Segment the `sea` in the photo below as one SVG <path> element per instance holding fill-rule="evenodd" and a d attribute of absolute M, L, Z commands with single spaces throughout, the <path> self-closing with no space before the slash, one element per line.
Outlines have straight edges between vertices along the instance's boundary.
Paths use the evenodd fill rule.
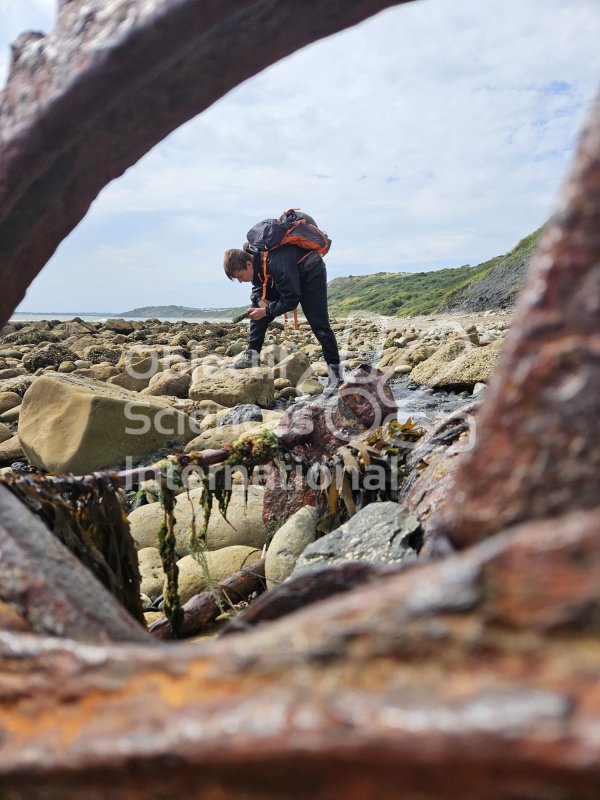
<path fill-rule="evenodd" d="M 31 322 L 52 320 L 55 321 L 69 321 L 77 317 L 85 321 L 98 322 L 104 322 L 108 319 L 121 318 L 130 321 L 144 321 L 150 318 L 133 316 L 120 317 L 116 314 L 105 314 L 75 313 L 64 314 L 51 312 L 35 313 L 16 312 L 11 316 L 10 321 L 19 322 Z M 167 322 L 174 322 L 183 321 L 192 323 L 209 322 L 231 322 L 232 316 L 222 316 L 174 317 L 157 315 L 151 318 Z"/>

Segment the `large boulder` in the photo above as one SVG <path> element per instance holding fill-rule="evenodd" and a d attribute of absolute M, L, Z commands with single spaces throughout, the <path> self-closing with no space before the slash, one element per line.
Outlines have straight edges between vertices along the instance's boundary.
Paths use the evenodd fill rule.
<path fill-rule="evenodd" d="M 140 458 L 154 452 L 171 443 L 183 444 L 193 438 L 195 432 L 192 428 L 193 420 L 186 414 L 170 407 L 158 399 L 146 398 L 120 388 L 71 374 L 50 373 L 40 376 L 24 395 L 19 423 L 19 440 L 28 458 L 34 465 L 58 472 L 85 473 L 99 468 L 123 463 L 126 457 Z"/>
<path fill-rule="evenodd" d="M 417 549 L 420 545 L 421 537 L 419 522 L 406 508 L 397 503 L 388 501 L 380 503 L 372 503 L 358 512 L 346 523 L 329 534 L 308 545 L 296 562 L 295 572 L 316 565 L 332 565 L 348 561 L 364 561 L 389 564 L 412 563 L 417 558 Z"/>
<path fill-rule="evenodd" d="M 248 490 L 247 504 L 243 485 L 234 484 L 232 488 L 232 495 L 227 514 L 227 519 L 223 518 L 219 511 L 217 502 L 213 501 L 210 519 L 206 536 L 206 547 L 211 551 L 234 545 L 244 545 L 256 548 L 262 548 L 268 538 L 262 518 L 264 487 L 249 485 Z M 176 499 L 174 512 L 175 518 L 176 553 L 182 556 L 188 554 L 194 515 L 197 531 L 201 528 L 203 517 L 200 501 L 203 488 L 191 489 L 188 497 L 187 493 L 180 494 Z M 158 533 L 163 520 L 163 509 L 159 503 L 153 503 L 137 508 L 128 515 L 132 536 L 137 549 L 152 547 L 158 547 Z"/>
<path fill-rule="evenodd" d="M 212 400 L 225 406 L 232 407 L 238 404 L 256 404 L 262 407 L 269 406 L 273 403 L 274 395 L 273 379 L 266 368 L 260 367 L 245 369 L 236 369 L 218 368 L 208 372 L 202 367 L 198 367 L 193 373 L 189 396 L 194 400 Z"/>
<path fill-rule="evenodd" d="M 309 544 L 313 543 L 316 535 L 317 513 L 315 507 L 305 506 L 300 509 L 276 532 L 266 553 L 265 568 L 265 575 L 267 583 L 267 588 L 272 588 L 282 582 L 291 575 L 298 558 Z"/>

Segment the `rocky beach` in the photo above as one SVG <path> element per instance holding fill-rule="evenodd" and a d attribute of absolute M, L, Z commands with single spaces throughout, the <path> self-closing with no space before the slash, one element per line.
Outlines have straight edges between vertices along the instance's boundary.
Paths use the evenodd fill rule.
<path fill-rule="evenodd" d="M 0 345 L 0 465 L 3 477 L 39 472 L 83 474 L 152 464 L 167 455 L 202 452 L 231 446 L 243 436 L 282 431 L 299 408 L 323 409 L 338 400 L 337 391 L 325 391 L 327 370 L 320 349 L 305 321 L 299 326 L 276 324 L 269 330 L 258 367 L 242 370 L 229 369 L 246 346 L 247 325 L 239 323 L 111 319 L 104 322 L 75 319 L 65 321 L 10 322 L 3 330 Z M 219 514 L 215 498 L 201 558 L 191 552 L 191 535 L 199 521 L 206 489 L 194 474 L 187 489 L 179 488 L 175 502 L 175 547 L 182 604 L 265 557 L 267 587 L 276 587 L 303 564 L 318 566 L 356 560 L 382 565 L 409 562 L 417 558 L 422 538 L 412 536 L 422 520 L 404 519 L 405 507 L 383 502 L 371 507 L 370 501 L 384 495 L 363 498 L 364 510 L 355 509 L 350 532 L 342 524 L 322 538 L 316 495 L 297 490 L 274 500 L 268 476 L 255 476 L 246 489 L 248 476 L 234 470 L 227 515 Z M 343 368 L 349 376 L 368 365 L 391 398 L 386 419 L 362 419 L 358 437 L 367 438 L 379 421 L 415 424 L 424 436 L 446 415 L 478 402 L 496 363 L 510 322 L 509 312 L 486 312 L 477 314 L 418 317 L 407 320 L 382 317 L 339 319 L 332 324 L 340 343 Z M 163 518 L 160 483 L 153 478 L 128 485 L 120 494 L 137 553 L 146 623 L 160 621 L 166 577 L 159 549 L 159 532 Z M 303 455 L 315 465 L 333 455 L 343 442 L 325 435 L 319 445 Z M 373 388 L 368 384 L 348 390 L 350 399 Z M 403 492 L 399 485 L 394 500 Z"/>

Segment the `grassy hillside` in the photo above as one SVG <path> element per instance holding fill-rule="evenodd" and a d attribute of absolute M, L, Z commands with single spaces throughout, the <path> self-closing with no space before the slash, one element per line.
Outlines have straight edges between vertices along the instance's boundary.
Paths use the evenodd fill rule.
<path fill-rule="evenodd" d="M 466 266 L 419 273 L 384 273 L 333 279 L 328 286 L 330 313 L 341 317 L 349 312 L 367 311 L 388 316 L 414 316 L 454 310 L 477 311 L 489 308 L 503 308 L 511 305 L 520 286 L 528 263 L 539 237 L 540 229 L 521 240 L 509 253 L 492 259 L 476 266 Z"/>

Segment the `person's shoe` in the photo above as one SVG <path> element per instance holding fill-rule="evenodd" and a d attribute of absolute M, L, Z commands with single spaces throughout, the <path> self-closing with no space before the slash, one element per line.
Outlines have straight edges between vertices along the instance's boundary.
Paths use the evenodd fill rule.
<path fill-rule="evenodd" d="M 233 364 L 227 365 L 233 369 L 245 369 L 258 366 L 260 362 L 260 354 L 254 350 L 248 349 L 242 353 L 238 359 Z"/>
<path fill-rule="evenodd" d="M 342 369 L 340 364 L 327 364 L 328 378 L 328 382 L 324 389 L 324 394 L 331 394 L 337 390 L 344 380 Z"/>

